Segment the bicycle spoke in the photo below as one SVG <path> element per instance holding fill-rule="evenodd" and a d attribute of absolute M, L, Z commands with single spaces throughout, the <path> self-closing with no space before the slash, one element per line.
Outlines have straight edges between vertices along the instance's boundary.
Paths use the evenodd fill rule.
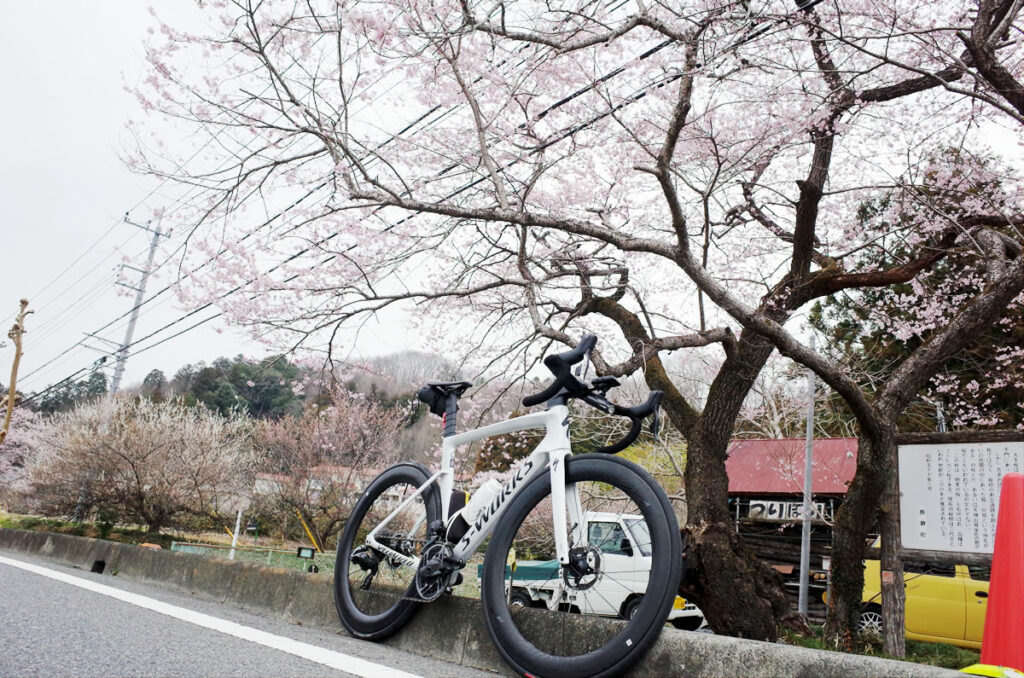
<path fill-rule="evenodd" d="M 589 540 L 569 547 L 582 549 L 591 566 L 582 572 L 558 566 L 551 529 L 552 513 L 550 496 L 543 499 L 525 517 L 513 540 L 517 565 L 506 587 L 510 592 L 530 590 L 534 606 L 510 610 L 513 622 L 526 640 L 545 653 L 560 656 L 575 656 L 603 646 L 621 630 L 625 622 L 617 622 L 630 600 L 645 594 L 648 587 L 649 563 L 650 538 L 635 538 L 627 521 L 643 522 L 640 509 L 632 499 L 605 482 L 577 482 L 581 505 L 588 523 L 585 529 Z M 554 572 L 549 576 L 535 576 L 539 569 L 546 566 Z M 604 617 L 599 625 L 587 624 L 586 617 Z M 631 555 L 622 550 L 624 546 L 632 551 Z"/>
<path fill-rule="evenodd" d="M 415 577 L 415 570 L 394 556 L 393 551 L 405 556 L 419 557 L 426 543 L 426 510 L 423 501 L 418 496 L 385 523 L 383 522 L 415 492 L 417 487 L 410 482 L 398 481 L 380 490 L 375 496 L 367 498 L 368 504 L 359 519 L 349 556 L 345 563 L 339 563 L 341 580 L 347 582 L 350 600 L 355 612 L 370 616 L 385 614 L 407 599 Z M 374 529 L 376 544 L 370 543 L 368 537 Z"/>

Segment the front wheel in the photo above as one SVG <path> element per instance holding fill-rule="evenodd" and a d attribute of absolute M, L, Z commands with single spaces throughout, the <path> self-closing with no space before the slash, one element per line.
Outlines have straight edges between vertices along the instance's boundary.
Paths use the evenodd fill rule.
<path fill-rule="evenodd" d="M 352 635 L 369 640 L 381 640 L 398 631 L 417 610 L 415 582 L 416 571 L 388 552 L 379 550 L 367 543 L 367 536 L 410 497 L 429 479 L 428 470 L 421 465 L 404 463 L 389 468 L 371 482 L 355 505 L 339 540 L 334 575 L 335 603 L 341 622 Z M 430 523 L 441 518 L 440 502 L 436 487 L 431 486 L 403 508 L 376 533 L 376 541 L 399 554 L 410 557 L 419 557 L 427 540 L 427 529 Z"/>
<path fill-rule="evenodd" d="M 586 539 L 570 544 L 570 566 L 559 566 L 553 541 L 550 475 L 542 475 L 523 488 L 503 514 L 485 556 L 482 580 L 482 600 L 487 628 L 502 657 L 520 674 L 563 678 L 619 675 L 641 659 L 657 638 L 665 624 L 678 589 L 682 565 L 679 526 L 667 497 L 650 475 L 636 465 L 614 456 L 594 454 L 566 458 L 566 486 L 575 486 L 587 523 L 583 530 Z M 540 609 L 509 605 L 506 589 L 527 582 L 532 589 L 549 591 L 558 598 Z M 628 620 L 620 619 L 626 605 L 632 608 Z"/>

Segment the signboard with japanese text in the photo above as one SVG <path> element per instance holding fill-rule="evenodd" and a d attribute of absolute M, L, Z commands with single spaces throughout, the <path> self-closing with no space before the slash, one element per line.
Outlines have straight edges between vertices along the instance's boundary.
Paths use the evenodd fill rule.
<path fill-rule="evenodd" d="M 803 501 L 779 501 L 755 499 L 751 499 L 748 514 L 749 519 L 767 521 L 794 522 L 802 520 L 803 508 Z M 814 502 L 811 518 L 814 523 L 832 519 L 831 506 L 821 502 Z"/>
<path fill-rule="evenodd" d="M 1008 473 L 1024 471 L 1024 442 L 1002 442 L 998 443 L 958 443 L 903 445 L 899 446 L 899 480 L 901 496 L 901 510 L 902 543 L 904 548 L 991 554 L 993 550 L 999 495 L 1002 477 Z"/>

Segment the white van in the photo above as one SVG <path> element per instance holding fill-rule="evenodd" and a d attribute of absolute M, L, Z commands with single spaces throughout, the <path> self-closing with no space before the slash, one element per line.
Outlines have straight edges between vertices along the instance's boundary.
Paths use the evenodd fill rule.
<path fill-rule="evenodd" d="M 568 610 L 588 614 L 629 619 L 639 604 L 642 592 L 646 590 L 651 564 L 651 554 L 645 551 L 645 545 L 651 543 L 643 521 L 639 515 L 587 512 L 588 543 L 599 548 L 603 573 L 591 587 L 580 590 L 565 586 L 557 560 L 537 561 L 519 561 L 506 569 L 506 587 L 510 605 Z M 678 596 L 667 620 L 679 629 L 696 630 L 704 624 L 704 617 L 698 607 Z"/>

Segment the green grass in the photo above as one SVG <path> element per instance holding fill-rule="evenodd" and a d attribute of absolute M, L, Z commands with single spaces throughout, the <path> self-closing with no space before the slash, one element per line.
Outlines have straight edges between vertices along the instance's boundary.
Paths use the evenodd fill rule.
<path fill-rule="evenodd" d="M 173 535 L 156 534 L 142 530 L 123 527 L 116 527 L 110 528 L 92 523 L 75 523 L 58 519 L 46 518 L 35 516 L 21 516 L 9 514 L 0 518 L 0 527 L 5 528 L 51 532 L 95 538 L 101 538 L 102 532 L 107 531 L 105 539 L 112 541 L 131 544 L 148 543 L 156 543 L 168 549 L 174 539 Z"/>
<path fill-rule="evenodd" d="M 977 651 L 958 647 L 947 644 L 909 640 L 905 641 L 906 656 L 901 658 L 888 655 L 882 652 L 882 640 L 876 636 L 863 638 L 857 654 L 866 655 L 930 665 L 957 670 L 979 662 L 981 657 Z M 835 650 L 822 637 L 822 627 L 812 626 L 813 636 L 804 636 L 788 633 L 783 640 L 790 644 L 820 650 Z"/>

